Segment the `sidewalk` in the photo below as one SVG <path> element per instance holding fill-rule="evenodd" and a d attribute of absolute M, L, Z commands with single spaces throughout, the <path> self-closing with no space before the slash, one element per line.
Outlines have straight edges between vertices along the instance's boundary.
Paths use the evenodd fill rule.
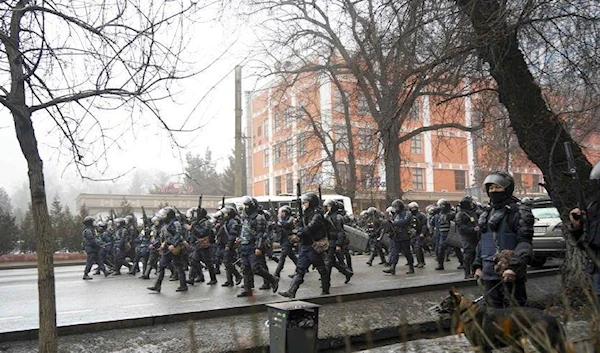
<path fill-rule="evenodd" d="M 0 262 L 0 270 L 24 269 L 31 268 L 37 268 L 37 262 L 31 261 L 24 262 Z M 54 267 L 70 266 L 77 265 L 85 265 L 86 261 L 84 260 L 59 260 L 54 262 Z"/>
<path fill-rule="evenodd" d="M 269 341 L 268 313 L 258 312 L 253 314 L 220 317 L 160 325 L 61 336 L 59 340 L 61 352 L 167 353 L 192 351 L 192 346 L 198 347 L 197 352 L 215 353 L 220 352 L 266 352 Z M 352 351 L 376 346 L 384 342 L 421 338 L 433 335 L 448 335 L 448 320 L 441 321 L 438 315 L 429 311 L 430 307 L 439 303 L 448 293 L 447 289 L 416 293 L 400 294 L 396 296 L 323 304 L 319 312 L 319 351 L 344 351 L 344 346 L 351 343 Z M 558 294 L 558 276 L 531 278 L 527 283 L 529 296 L 537 302 L 545 303 L 547 298 Z M 465 352 L 464 343 L 456 342 L 455 336 L 433 340 L 419 339 L 418 349 L 409 352 Z M 37 341 L 3 342 L 0 347 L 6 353 L 27 353 L 37 350 Z M 473 299 L 480 295 L 480 288 L 472 286 L 461 288 L 461 292 Z M 400 344 L 400 349 L 372 351 L 376 353 L 391 352 L 402 352 L 405 345 Z M 393 345 L 376 349 L 395 349 Z M 576 332 L 587 332 L 580 328 Z"/>

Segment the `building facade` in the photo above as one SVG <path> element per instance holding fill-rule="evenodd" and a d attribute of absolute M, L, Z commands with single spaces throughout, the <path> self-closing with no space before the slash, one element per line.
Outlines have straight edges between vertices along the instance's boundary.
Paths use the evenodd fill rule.
<path fill-rule="evenodd" d="M 333 189 L 350 181 L 350 151 L 354 152 L 356 198 L 355 203 L 359 209 L 369 204 L 380 205 L 380 200 L 384 200 L 386 185 L 383 152 L 380 139 L 381 131 L 369 113 L 369 107 L 351 79 L 345 79 L 342 94 L 327 77 L 314 73 L 299 76 L 292 84 L 284 84 L 284 80 L 272 83 L 262 89 L 249 93 L 245 119 L 247 139 L 248 191 L 253 195 L 294 194 L 296 181 L 300 181 L 305 190 L 314 189 L 319 185 L 326 189 Z M 456 201 L 468 193 L 481 198 L 481 178 L 487 171 L 484 165 L 488 154 L 503 154 L 510 160 L 510 170 L 515 176 L 518 194 L 538 194 L 543 192 L 538 185 L 542 180 L 541 171 L 516 151 L 505 153 L 489 146 L 485 131 L 474 133 L 463 130 L 446 128 L 424 131 L 401 143 L 398 150 L 401 159 L 400 176 L 404 199 L 431 203 L 441 197 Z M 444 97 L 424 95 L 417 98 L 401 127 L 400 137 L 419 129 L 438 124 L 455 123 L 468 127 L 475 126 L 482 113 L 474 111 L 473 104 L 477 97 L 467 95 L 444 103 Z"/>

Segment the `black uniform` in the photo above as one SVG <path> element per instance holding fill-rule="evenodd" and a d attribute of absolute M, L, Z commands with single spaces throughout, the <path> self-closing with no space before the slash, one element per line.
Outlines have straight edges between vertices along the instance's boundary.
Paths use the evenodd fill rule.
<path fill-rule="evenodd" d="M 479 234 L 478 219 L 481 214 L 470 199 L 466 199 L 460 203 L 460 210 L 456 215 L 455 220 L 462 242 L 462 249 L 464 261 L 464 279 L 473 278 L 472 267 L 475 256 L 477 244 L 479 240 Z"/>
<path fill-rule="evenodd" d="M 205 264 L 209 271 L 210 281 L 206 284 L 211 285 L 218 283 L 217 282 L 214 265 L 213 266 L 211 247 L 215 240 L 212 225 L 206 217 L 202 217 L 198 222 L 193 222 L 191 230 L 192 241 L 191 245 L 192 249 L 191 256 L 191 262 L 190 279 L 192 282 L 197 274 L 202 274 L 201 261 Z"/>
<path fill-rule="evenodd" d="M 93 225 L 93 218 L 91 223 L 84 224 L 84 228 L 82 233 L 84 244 L 84 249 L 87 256 L 83 279 L 86 280 L 93 279 L 88 275 L 94 263 L 98 264 L 98 268 L 107 276 L 108 274 L 104 266 L 104 263 L 100 260 L 99 256 L 100 246 L 98 242 L 98 237 Z"/>
<path fill-rule="evenodd" d="M 297 233 L 300 238 L 300 250 L 297 263 L 296 272 L 289 289 L 285 292 L 279 292 L 280 295 L 290 298 L 294 298 L 298 289 L 303 282 L 304 276 L 311 264 L 317 269 L 321 277 L 322 294 L 329 294 L 330 284 L 330 275 L 325 265 L 324 256 L 328 248 L 321 245 L 328 245 L 325 222 L 322 212 L 318 207 L 319 199 L 315 194 L 310 193 L 302 196 L 302 201 L 310 203 L 304 213 L 301 224 L 297 229 Z"/>
<path fill-rule="evenodd" d="M 343 217 L 337 213 L 333 207 L 331 211 L 326 213 L 325 216 L 327 234 L 329 245 L 325 259 L 325 265 L 330 274 L 334 267 L 346 277 L 345 283 L 348 283 L 353 275 L 353 271 L 342 262 L 338 261 L 337 253 L 341 251 L 344 239 L 345 238 L 344 223 Z"/>
<path fill-rule="evenodd" d="M 259 275 L 269 282 L 275 293 L 278 287 L 279 278 L 270 274 L 264 265 L 263 242 L 267 241 L 266 239 L 267 221 L 262 213 L 255 209 L 242 221 L 242 228 L 240 234 L 240 251 L 243 268 L 244 290 L 237 296 L 251 296 L 254 280 L 253 275 Z M 260 250 L 261 254 L 257 254 L 257 250 Z"/>
<path fill-rule="evenodd" d="M 281 253 L 277 267 L 275 271 L 275 276 L 279 277 L 285 263 L 286 257 L 289 257 L 296 266 L 297 262 L 297 258 L 293 250 L 293 245 L 290 240 L 290 239 L 294 225 L 294 218 L 290 215 L 285 215 L 279 218 L 278 222 L 277 222 L 275 231 L 279 234 L 277 235 L 281 248 Z"/>

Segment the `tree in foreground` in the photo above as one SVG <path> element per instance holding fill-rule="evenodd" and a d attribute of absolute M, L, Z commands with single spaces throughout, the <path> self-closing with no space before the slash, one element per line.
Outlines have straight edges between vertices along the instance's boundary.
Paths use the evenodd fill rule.
<path fill-rule="evenodd" d="M 97 164 L 110 146 L 119 146 L 119 136 L 110 137 L 110 129 L 125 122 L 115 120 L 115 110 L 127 107 L 128 125 L 134 126 L 144 112 L 157 120 L 158 124 L 168 129 L 170 125 L 160 115 L 155 101 L 170 97 L 168 89 L 174 90 L 173 81 L 191 74 L 191 69 L 183 60 L 189 21 L 204 5 L 198 2 L 184 0 L 155 2 L 144 0 L 75 1 L 64 2 L 25 0 L 8 0 L 0 3 L 3 20 L 0 24 L 0 102 L 12 115 L 19 144 L 27 163 L 35 233 L 37 237 L 39 309 L 39 353 L 57 352 L 56 306 L 52 251 L 53 250 L 43 168 L 33 121 L 50 126 L 59 143 L 69 151 L 73 164 L 82 175 L 91 167 Z M 111 110 L 110 116 L 101 114 L 103 110 Z"/>

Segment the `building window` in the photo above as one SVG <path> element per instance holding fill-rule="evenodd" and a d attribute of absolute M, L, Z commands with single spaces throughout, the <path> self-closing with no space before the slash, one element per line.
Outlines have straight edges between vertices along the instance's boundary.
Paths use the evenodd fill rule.
<path fill-rule="evenodd" d="M 270 195 L 270 186 L 269 179 L 265 179 L 264 181 L 264 185 L 265 195 Z"/>
<path fill-rule="evenodd" d="M 303 155 L 306 153 L 306 132 L 305 134 L 304 132 L 297 135 L 298 143 L 297 142 L 298 148 L 298 156 Z"/>
<path fill-rule="evenodd" d="M 360 93 L 358 97 L 358 107 L 357 107 L 359 116 L 360 115 L 369 115 L 370 113 L 370 111 L 367 100 L 364 94 Z"/>
<path fill-rule="evenodd" d="M 341 113 L 345 113 L 344 104 L 342 98 L 342 93 L 338 90 L 336 89 L 334 92 L 334 99 L 333 103 L 334 105 L 333 109 L 338 112 Z"/>
<path fill-rule="evenodd" d="M 268 148 L 264 150 L 264 167 L 267 168 L 269 167 L 270 159 L 270 151 Z"/>
<path fill-rule="evenodd" d="M 360 176 L 360 180 L 364 188 L 371 188 L 373 185 L 372 181 L 373 177 L 373 166 L 369 165 L 361 165 L 359 166 Z"/>
<path fill-rule="evenodd" d="M 347 131 L 346 126 L 342 125 L 335 125 L 334 128 L 334 138 L 337 146 L 335 147 L 338 149 L 343 149 L 347 150 L 348 148 L 348 135 Z"/>
<path fill-rule="evenodd" d="M 284 110 L 284 127 L 287 128 L 292 126 L 292 123 L 295 117 L 295 111 L 294 107 L 290 107 L 292 106 L 288 107 Z"/>
<path fill-rule="evenodd" d="M 273 129 L 275 132 L 279 131 L 280 127 L 281 119 L 281 115 L 280 117 L 279 113 L 274 113 L 273 116 Z"/>
<path fill-rule="evenodd" d="M 514 173 L 513 176 L 514 180 L 515 188 L 516 191 L 521 192 L 523 188 L 522 178 L 522 174 L 520 173 Z"/>
<path fill-rule="evenodd" d="M 280 163 L 281 159 L 281 145 L 279 144 L 277 144 L 273 146 L 273 160 L 274 164 Z"/>
<path fill-rule="evenodd" d="M 260 137 L 262 134 L 262 130 L 263 128 L 260 124 L 257 128 L 256 135 L 258 137 Z"/>
<path fill-rule="evenodd" d="M 458 191 L 466 190 L 466 171 L 462 170 L 456 170 L 454 171 L 455 183 L 455 190 Z"/>
<path fill-rule="evenodd" d="M 420 119 L 420 102 L 417 100 L 415 100 L 409 112 L 409 119 L 413 121 L 419 121 Z"/>
<path fill-rule="evenodd" d="M 287 174 L 286 175 L 286 193 L 293 194 L 294 194 L 294 188 L 293 173 L 289 173 Z"/>
<path fill-rule="evenodd" d="M 289 160 L 293 158 L 294 154 L 293 155 L 294 144 L 293 139 L 291 140 L 286 141 L 285 146 L 286 150 L 285 152 L 285 156 L 286 160 Z"/>
<path fill-rule="evenodd" d="M 424 169 L 422 168 L 413 168 L 412 171 L 412 185 L 414 190 L 423 190 L 425 189 L 424 184 Z"/>
<path fill-rule="evenodd" d="M 341 186 L 344 186 L 348 184 L 350 180 L 350 175 L 349 168 L 348 164 L 344 163 L 337 163 L 337 167 L 338 173 L 340 177 Z"/>
<path fill-rule="evenodd" d="M 276 177 L 275 178 L 275 195 L 280 195 L 282 192 L 281 188 L 282 186 L 282 177 L 280 176 Z"/>
<path fill-rule="evenodd" d="M 532 187 L 532 192 L 537 193 L 541 192 L 541 189 L 539 185 L 540 181 L 540 175 L 536 174 L 532 175 L 533 180 Z"/>
<path fill-rule="evenodd" d="M 266 139 L 267 137 L 267 140 L 270 136 L 269 131 L 269 122 L 270 124 L 268 117 L 265 121 L 264 126 L 263 124 L 264 129 L 263 133 Z"/>
<path fill-rule="evenodd" d="M 411 153 L 417 155 L 419 155 L 423 153 L 422 148 L 422 138 L 420 134 L 418 135 L 416 135 L 411 138 Z"/>
<path fill-rule="evenodd" d="M 359 151 L 369 151 L 373 150 L 374 144 L 374 133 L 371 129 L 367 129 L 359 131 L 358 138 L 358 147 Z"/>

